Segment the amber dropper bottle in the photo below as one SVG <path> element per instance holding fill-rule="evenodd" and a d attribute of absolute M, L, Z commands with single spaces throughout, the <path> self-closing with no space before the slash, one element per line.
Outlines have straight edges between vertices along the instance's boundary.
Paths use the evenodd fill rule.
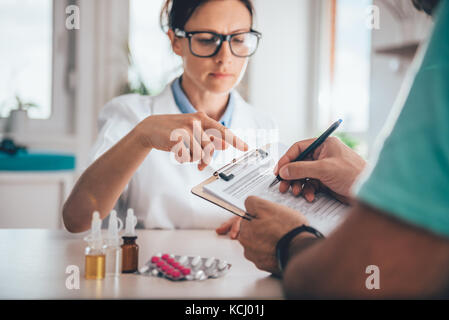
<path fill-rule="evenodd" d="M 137 223 L 137 219 L 134 215 L 133 209 L 128 209 L 127 214 L 125 226 L 125 233 L 122 237 L 124 242 L 122 246 L 122 273 L 135 273 L 138 269 L 138 261 L 139 247 L 136 243 L 137 235 L 135 231 L 135 227 Z"/>

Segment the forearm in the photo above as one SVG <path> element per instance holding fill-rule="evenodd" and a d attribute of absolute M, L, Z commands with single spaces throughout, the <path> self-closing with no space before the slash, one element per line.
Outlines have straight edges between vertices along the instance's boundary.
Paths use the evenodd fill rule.
<path fill-rule="evenodd" d="M 447 296 L 449 284 L 447 272 L 449 265 L 449 241 L 396 219 L 373 208 L 357 204 L 342 224 L 325 240 L 319 241 L 296 253 L 293 252 L 284 274 L 283 285 L 286 297 L 291 299 L 308 298 L 356 298 L 361 299 L 384 298 L 423 298 Z M 379 289 L 368 287 L 369 277 L 375 273 L 367 272 L 367 266 L 374 266 L 378 268 Z"/>
<path fill-rule="evenodd" d="M 292 289 L 296 291 L 297 279 L 297 273 L 291 270 L 292 261 L 297 259 L 302 256 L 304 252 L 318 244 L 318 242 L 323 241 L 323 239 L 319 239 L 312 235 L 307 233 L 302 233 L 296 237 L 291 241 L 289 245 L 287 262 L 285 266 L 284 272 L 282 276 L 283 280 L 283 286 L 285 292 L 288 298 Z M 294 283 L 292 283 L 292 275 L 294 278 Z"/>
<path fill-rule="evenodd" d="M 66 228 L 71 232 L 81 232 L 87 230 L 90 226 L 92 212 L 96 210 L 100 212 L 100 216 L 102 219 L 107 216 L 120 196 L 120 195 L 136 171 L 151 150 L 150 146 L 144 146 L 140 132 L 136 128 L 127 135 L 114 146 L 94 162 L 81 176 L 72 191 L 63 208 L 63 217 Z"/>
<path fill-rule="evenodd" d="M 289 299 L 311 298 L 315 289 L 321 285 L 315 281 L 315 277 L 311 275 L 316 275 L 317 270 L 313 270 L 313 264 L 304 263 L 307 255 L 307 251 L 314 250 L 319 244 L 319 239 L 308 238 L 303 240 L 295 241 L 297 243 L 292 243 L 291 247 L 289 250 L 289 257 L 287 265 L 283 275 L 283 287 L 285 296 Z M 315 288 L 311 288 L 312 285 Z"/>
<path fill-rule="evenodd" d="M 291 256 L 283 277 L 283 286 L 286 297 L 290 299 L 340 298 L 350 298 L 366 296 L 367 292 L 365 285 L 366 276 L 365 268 L 372 263 L 369 250 L 354 250 L 355 248 L 359 249 L 360 245 L 357 241 L 362 239 L 362 234 L 372 228 L 371 232 L 379 233 L 376 227 L 365 222 L 362 217 L 363 224 L 359 223 L 359 219 L 366 213 L 362 212 L 360 206 L 355 206 L 348 215 L 347 219 L 330 235 L 325 239 L 318 239 L 308 244 L 296 238 L 291 251 Z M 382 258 L 373 260 L 379 263 Z"/>

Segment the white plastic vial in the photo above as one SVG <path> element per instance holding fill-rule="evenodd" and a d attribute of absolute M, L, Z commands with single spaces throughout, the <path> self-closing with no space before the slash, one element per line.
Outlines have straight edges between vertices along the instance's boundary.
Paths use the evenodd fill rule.
<path fill-rule="evenodd" d="M 106 268 L 105 269 L 106 276 L 119 276 L 122 271 L 122 250 L 119 235 L 120 230 L 122 229 L 123 225 L 122 221 L 117 217 L 117 212 L 113 209 L 110 214 L 108 230 L 108 234 L 107 243 L 105 250 Z"/>
<path fill-rule="evenodd" d="M 111 247 L 106 247 L 106 276 L 110 277 L 112 276 L 116 276 L 114 277 L 120 276 L 120 275 L 122 271 L 122 248 L 113 246 Z"/>

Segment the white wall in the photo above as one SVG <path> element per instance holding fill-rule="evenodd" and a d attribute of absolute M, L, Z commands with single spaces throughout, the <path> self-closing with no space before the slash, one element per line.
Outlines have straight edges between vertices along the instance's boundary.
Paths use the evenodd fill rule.
<path fill-rule="evenodd" d="M 126 50 L 129 25 L 128 21 L 129 9 L 128 1 L 118 0 L 79 0 L 81 14 L 80 29 L 77 34 L 76 93 L 76 110 L 75 127 L 77 139 L 77 155 L 78 169 L 82 169 L 87 163 L 88 154 L 97 134 L 97 117 L 100 109 L 111 99 L 120 93 L 121 86 L 127 82 L 127 61 Z"/>
<path fill-rule="evenodd" d="M 311 134 L 314 130 L 313 126 L 316 85 L 313 69 L 316 55 L 316 36 L 318 21 L 320 0 L 285 0 L 281 1 L 263 0 L 256 0 L 256 29 L 262 33 L 263 37 L 258 51 L 252 59 L 249 71 L 249 102 L 272 116 L 278 123 L 280 127 L 280 138 L 283 143 L 290 144 L 304 138 Z"/>

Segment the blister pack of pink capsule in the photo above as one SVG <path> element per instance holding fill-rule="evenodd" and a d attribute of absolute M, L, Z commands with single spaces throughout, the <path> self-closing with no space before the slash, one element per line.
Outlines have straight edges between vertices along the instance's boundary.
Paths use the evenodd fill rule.
<path fill-rule="evenodd" d="M 140 274 L 149 276 L 162 277 L 173 281 L 192 280 L 205 280 L 209 278 L 218 278 L 224 276 L 232 266 L 224 260 L 213 258 L 215 257 L 207 258 L 196 256 L 183 256 L 171 254 L 158 254 L 151 257 L 151 258 L 139 271 Z"/>

